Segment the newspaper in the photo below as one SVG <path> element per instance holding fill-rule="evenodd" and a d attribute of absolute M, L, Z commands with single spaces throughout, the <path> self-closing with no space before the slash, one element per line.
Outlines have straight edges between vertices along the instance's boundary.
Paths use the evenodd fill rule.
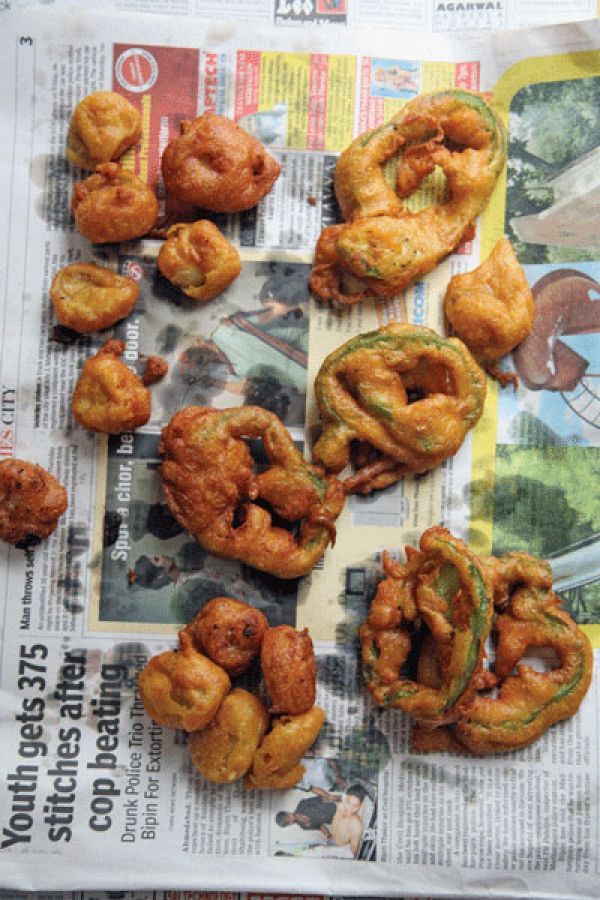
<path fill-rule="evenodd" d="M 399 554 L 429 525 L 442 522 L 484 553 L 526 548 L 550 559 L 563 602 L 600 648 L 599 355 L 595 301 L 600 295 L 597 165 L 600 26 L 594 22 L 515 33 L 423 37 L 390 30 L 298 30 L 176 18 L 68 14 L 15 11 L 3 18 L 0 195 L 7 225 L 0 233 L 4 296 L 0 343 L 0 457 L 35 458 L 68 488 L 69 508 L 52 538 L 24 552 L 2 544 L 0 566 L 3 580 L 0 739 L 0 884 L 12 899 L 27 890 L 70 891 L 89 900 L 116 890 L 179 900 L 211 889 L 251 897 L 258 891 L 312 895 L 597 897 L 599 884 L 598 675 L 575 719 L 555 726 L 530 749 L 478 760 L 411 751 L 409 720 L 398 712 L 377 710 L 361 685 L 356 634 L 380 578 L 383 549 Z M 440 301 L 451 273 L 472 269 L 506 230 L 535 289 L 549 273 L 564 280 L 566 303 L 583 303 L 590 314 L 584 331 L 560 334 L 561 352 L 578 374 L 574 388 L 562 367 L 546 366 L 544 383 L 500 393 L 491 384 L 484 418 L 456 456 L 423 478 L 410 478 L 371 498 L 351 498 L 338 523 L 338 541 L 311 574 L 298 582 L 283 582 L 204 552 L 168 513 L 157 474 L 159 429 L 179 407 L 195 403 L 224 407 L 255 402 L 280 414 L 299 446 L 308 452 L 318 428 L 312 385 L 323 356 L 350 336 L 395 319 L 443 328 Z M 382 121 L 418 92 L 453 86 L 492 91 L 509 125 L 509 166 L 473 238 L 428 276 L 395 299 L 336 310 L 316 304 L 307 292 L 307 277 L 318 232 L 338 218 L 330 180 L 336 156 L 355 134 Z M 159 178 L 159 156 L 183 118 L 209 108 L 233 117 L 264 142 L 283 165 L 282 177 L 257 209 L 239 217 L 215 216 L 215 222 L 241 247 L 243 274 L 217 301 L 198 308 L 156 275 L 157 241 L 146 240 L 107 250 L 79 237 L 69 213 L 70 190 L 79 176 L 62 155 L 71 111 L 81 97 L 102 87 L 122 92 L 143 111 L 143 138 L 124 163 L 157 187 L 162 223 L 195 216 L 166 197 Z M 263 609 L 271 622 L 310 627 L 318 656 L 318 701 L 328 716 L 301 783 L 292 792 L 253 792 L 208 784 L 190 763 L 184 735 L 153 724 L 142 709 L 136 678 L 150 656 L 174 646 L 176 630 L 208 599 L 219 594 L 240 597 Z M 47 295 L 52 276 L 66 261 L 97 260 L 138 280 L 141 295 L 133 314 L 114 331 L 126 341 L 126 361 L 137 371 L 151 352 L 167 358 L 170 373 L 154 388 L 149 425 L 118 437 L 92 436 L 73 423 L 68 402 L 81 365 L 106 335 L 74 340 L 56 325 Z M 276 815 L 310 803 L 314 822 L 330 821 L 351 788 L 360 788 L 360 841 L 329 840 L 319 827 L 282 826 Z M 434 181 L 416 202 L 435 198 L 442 187 Z M 520 372 L 517 356 L 505 365 Z"/>

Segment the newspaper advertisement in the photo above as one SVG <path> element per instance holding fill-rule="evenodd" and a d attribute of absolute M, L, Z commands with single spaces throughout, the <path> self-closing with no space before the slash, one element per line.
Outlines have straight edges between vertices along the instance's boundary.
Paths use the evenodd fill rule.
<path fill-rule="evenodd" d="M 600 882 L 599 675 L 574 718 L 557 724 L 528 749 L 485 758 L 413 751 L 409 717 L 377 708 L 362 685 L 357 634 L 382 576 L 383 550 L 398 558 L 432 524 L 443 524 L 484 554 L 523 549 L 549 559 L 562 603 L 600 649 L 600 414 L 599 359 L 600 237 L 597 232 L 600 69 L 598 22 L 454 39 L 433 34 L 423 42 L 389 29 L 306 32 L 171 18 L 110 16 L 100 16 L 15 11 L 4 18 L 0 190 L 6 225 L 0 234 L 4 297 L 0 336 L 0 458 L 36 459 L 66 486 L 70 504 L 52 537 L 25 550 L 0 546 L 2 653 L 0 668 L 0 885 L 13 899 L 28 891 L 71 891 L 77 900 L 127 896 L 195 900 L 211 890 L 239 896 L 411 896 L 597 897 Z M 501 390 L 489 381 L 484 417 L 456 455 L 424 477 L 408 477 L 374 496 L 351 496 L 337 523 L 338 539 L 308 577 L 286 581 L 209 553 L 171 516 L 161 487 L 159 442 L 162 428 L 182 406 L 262 406 L 279 416 L 307 457 L 319 430 L 313 384 L 323 357 L 352 336 L 396 320 L 444 330 L 442 300 L 449 276 L 475 268 L 504 233 L 511 239 L 542 313 L 539 358 L 509 355 L 503 367 L 519 376 L 519 388 Z M 491 92 L 508 128 L 508 166 L 473 235 L 437 268 L 397 297 L 344 307 L 321 306 L 308 292 L 308 276 L 320 228 L 340 221 L 331 180 L 337 157 L 354 136 L 383 122 L 420 92 L 452 87 Z M 92 245 L 76 232 L 69 197 L 81 174 L 63 156 L 71 112 L 81 97 L 100 88 L 120 92 L 142 112 L 142 137 L 123 162 L 157 190 L 160 228 L 197 217 L 197 210 L 169 198 L 160 175 L 160 156 L 182 121 L 209 109 L 234 118 L 266 144 L 283 168 L 273 190 L 248 214 L 208 214 L 241 251 L 242 274 L 216 301 L 192 303 L 157 273 L 158 238 L 117 245 Z M 152 655 L 174 647 L 177 632 L 210 598 L 234 596 L 262 609 L 270 623 L 309 627 L 318 661 L 318 698 L 327 722 L 305 760 L 303 780 L 287 792 L 210 784 L 192 765 L 185 734 L 152 723 L 141 703 L 137 676 Z M 152 388 L 152 417 L 134 433 L 95 436 L 76 425 L 69 403 L 81 367 L 107 335 L 76 336 L 57 323 L 47 294 L 59 267 L 78 260 L 99 262 L 137 281 L 140 295 L 134 311 L 114 329 L 129 367 L 140 373 L 149 354 L 161 355 L 170 365 L 166 377 Z M 411 202 L 420 205 L 443 200 L 444 184 L 435 178 Z M 251 668 L 238 683 L 261 692 L 259 672 Z"/>

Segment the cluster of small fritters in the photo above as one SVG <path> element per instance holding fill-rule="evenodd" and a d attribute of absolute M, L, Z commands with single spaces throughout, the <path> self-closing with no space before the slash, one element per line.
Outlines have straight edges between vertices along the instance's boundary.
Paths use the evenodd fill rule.
<path fill-rule="evenodd" d="M 179 635 L 179 649 L 153 656 L 139 675 L 140 694 L 147 712 L 158 724 L 191 732 L 189 746 L 193 764 L 208 781 L 231 784 L 244 776 L 247 788 L 290 788 L 300 781 L 304 772 L 301 760 L 316 739 L 324 721 L 324 711 L 316 705 L 316 662 L 312 642 L 307 630 L 299 631 L 285 624 L 271 628 L 261 611 L 239 600 L 220 597 L 210 600 Z M 241 675 L 259 655 L 264 682 L 271 702 L 270 711 L 260 697 L 240 687 L 231 688 L 231 679 Z"/>
<path fill-rule="evenodd" d="M 525 553 L 509 553 L 501 557 L 481 557 L 442 527 L 432 527 L 421 535 L 419 550 L 407 546 L 405 565 L 384 557 L 385 579 L 380 583 L 360 635 L 363 671 L 368 689 L 377 705 L 403 710 L 416 720 L 412 746 L 420 752 L 447 750 L 476 754 L 513 751 L 534 742 L 554 723 L 575 715 L 592 681 L 593 653 L 589 640 L 561 606 L 560 599 L 553 591 L 551 566 Z M 541 672 L 522 662 L 528 650 L 552 649 L 559 664 Z M 492 668 L 486 667 L 486 644 L 491 635 L 496 645 Z M 406 672 L 409 656 L 417 656 L 416 674 Z"/>
<path fill-rule="evenodd" d="M 526 278 L 508 241 L 500 240 L 486 261 L 473 271 L 451 278 L 443 309 L 456 337 L 444 337 L 423 326 L 395 322 L 350 339 L 324 359 L 314 385 L 322 427 L 308 463 L 278 416 L 258 406 L 217 409 L 196 406 L 179 410 L 162 431 L 160 476 L 171 513 L 207 550 L 286 580 L 309 574 L 333 540 L 347 494 L 370 494 L 408 475 L 426 473 L 457 452 L 483 412 L 487 384 L 480 363 L 503 384 L 516 378 L 497 369 L 496 362 L 520 343 L 532 328 L 535 308 Z M 379 705 L 399 707 L 416 717 L 415 746 L 422 750 L 451 748 L 477 753 L 525 746 L 552 723 L 575 713 L 590 683 L 592 658 L 588 640 L 560 607 L 547 565 L 524 554 L 481 559 L 442 528 L 425 531 L 418 551 L 408 548 L 405 566 L 385 561 L 386 574 L 360 635 L 368 688 Z M 358 137 L 341 155 L 335 173 L 335 190 L 345 222 L 322 230 L 309 285 L 317 299 L 342 304 L 398 294 L 473 234 L 475 220 L 489 199 L 505 161 L 505 128 L 484 96 L 449 89 L 414 99 L 387 123 Z M 139 677 L 144 705 L 156 722 L 190 731 L 193 762 L 208 779 L 229 782 L 243 776 L 250 787 L 290 787 L 301 778 L 300 758 L 317 736 L 325 714 L 315 705 L 315 666 L 310 637 L 286 626 L 270 629 L 263 615 L 240 601 L 219 597 L 209 602 L 179 637 L 180 649 L 154 657 Z M 159 207 L 154 191 L 116 161 L 140 137 L 141 117 L 121 95 L 103 91 L 87 96 L 75 109 L 68 137 L 67 158 L 95 173 L 75 186 L 71 205 L 79 232 L 95 243 L 119 242 L 147 235 L 166 238 L 157 259 L 160 272 L 192 299 L 205 302 L 220 294 L 241 272 L 239 254 L 210 220 L 173 224 L 164 235 L 157 227 Z M 255 206 L 276 181 L 281 168 L 256 139 L 222 116 L 206 114 L 183 124 L 161 159 L 166 192 L 184 201 L 216 212 L 238 212 Z M 150 419 L 150 384 L 164 376 L 167 366 L 160 357 L 149 357 L 141 380 L 121 359 L 124 342 L 109 339 L 83 367 L 72 398 L 73 417 L 87 429 L 116 435 L 144 425 Z M 132 311 L 139 291 L 135 282 L 96 264 L 77 262 L 56 273 L 50 294 L 58 321 L 80 334 L 109 328 Z M 23 547 L 50 534 L 67 505 L 65 488 L 39 466 L 17 460 L 0 461 L 0 538 Z M 437 169 L 446 177 L 446 201 L 412 212 L 405 200 Z M 230 683 L 259 654 L 275 720 L 258 697 Z M 555 649 L 560 666 L 546 674 L 516 665 L 529 647 Z M 482 667 L 489 633 L 498 637 L 494 672 Z M 268 465 L 258 470 L 250 446 L 261 440 Z M 404 675 L 406 661 L 418 652 L 418 671 L 414 679 Z M 383 169 L 389 162 L 397 165 L 396 187 L 390 186 Z M 273 522 L 273 516 L 295 526 L 294 531 Z M 479 696 L 494 687 L 497 698 Z"/>

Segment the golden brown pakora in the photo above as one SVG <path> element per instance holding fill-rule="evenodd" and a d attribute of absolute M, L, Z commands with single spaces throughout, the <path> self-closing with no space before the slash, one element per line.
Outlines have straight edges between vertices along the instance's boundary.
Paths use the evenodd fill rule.
<path fill-rule="evenodd" d="M 151 408 L 150 391 L 119 357 L 124 352 L 125 342 L 113 339 L 105 342 L 97 354 L 85 362 L 74 391 L 72 401 L 72 410 L 74 418 L 88 430 L 114 434 L 130 431 L 144 424 L 149 420 Z"/>
<path fill-rule="evenodd" d="M 252 764 L 255 753 L 268 728 L 269 718 L 266 708 L 259 698 L 240 688 L 235 688 L 223 701 L 214 718 L 204 730 L 196 731 L 191 735 L 189 746 L 193 764 L 207 780 L 218 783 L 231 783 L 242 777 L 249 769 Z"/>
<path fill-rule="evenodd" d="M 465 343 L 478 360 L 489 363 L 495 362 L 513 350 L 531 331 L 534 318 L 534 301 L 526 276 L 509 241 L 503 238 L 497 244 L 486 261 L 473 271 L 456 275 L 449 282 L 444 301 L 445 314 L 454 331 Z"/>
<path fill-rule="evenodd" d="M 145 386 L 149 386 L 163 379 L 167 373 L 169 367 L 167 361 L 162 357 L 154 355 L 149 355 L 146 359 L 145 369 L 141 380 Z"/>
<path fill-rule="evenodd" d="M 189 407 L 178 412 L 163 430 L 159 449 L 164 458 L 160 471 L 165 495 L 172 514 L 207 550 L 218 555 L 239 560 L 281 578 L 295 578 L 306 574 L 313 568 L 335 536 L 335 521 L 343 506 L 345 498 L 344 488 L 334 476 L 323 477 L 305 461 L 284 425 L 277 416 L 261 407 L 246 406 L 219 410 L 203 407 Z M 261 439 L 269 462 L 268 468 L 255 475 L 253 460 L 246 442 L 250 439 Z M 291 522 L 301 521 L 299 536 L 273 524 L 271 513 L 261 504 L 268 504 L 279 517 Z"/>
<path fill-rule="evenodd" d="M 111 91 L 97 91 L 83 98 L 76 106 L 72 116 L 67 138 L 66 156 L 73 165 L 92 170 L 99 164 L 116 160 L 140 138 L 142 121 L 140 112 L 122 95 Z"/>
<path fill-rule="evenodd" d="M 115 273 L 105 267 L 92 263 L 74 263 L 59 270 L 54 277 L 50 290 L 50 295 L 56 316 L 60 323 L 77 332 L 85 334 L 109 328 L 129 314 L 134 307 L 138 296 L 138 284 L 129 278 Z"/>
<path fill-rule="evenodd" d="M 300 632 L 288 625 L 280 625 L 268 630 L 264 636 L 261 649 L 261 668 L 271 702 L 271 713 L 295 715 L 306 712 L 314 706 L 316 695 L 316 661 L 312 642 L 307 628 Z"/>
<path fill-rule="evenodd" d="M 67 508 L 68 503 L 66 490 L 55 477 L 39 465 L 15 458 L 0 460 L 0 540 L 23 548 L 35 545 L 42 539 L 48 537 L 56 528 L 58 520 Z"/>
<path fill-rule="evenodd" d="M 221 233 L 215 224 L 207 220 L 200 220 L 193 223 L 180 223 L 172 226 L 167 233 L 167 238 L 160 251 L 157 263 L 162 274 L 188 296 L 197 301 L 205 302 L 212 299 L 226 289 L 239 276 L 241 269 L 241 263 L 238 251 Z"/>
<path fill-rule="evenodd" d="M 305 770 L 300 761 L 317 738 L 325 719 L 325 712 L 319 707 L 315 706 L 310 710 L 297 716 L 283 716 L 274 721 L 271 729 L 266 735 L 255 753 L 251 769 L 245 777 L 245 787 L 260 789 L 289 789 L 300 781 Z"/>
<path fill-rule="evenodd" d="M 270 191 L 281 170 L 279 163 L 269 154 L 261 143 L 230 119 L 213 113 L 206 113 L 193 120 L 181 122 L 181 134 L 168 145 L 162 157 L 162 172 L 167 191 L 174 196 L 203 208 L 219 212 L 237 212 L 252 208 Z"/>
<path fill-rule="evenodd" d="M 356 336 L 332 352 L 323 362 L 315 382 L 316 399 L 323 422 L 323 432 L 313 448 L 313 461 L 337 474 L 349 464 L 358 443 L 362 452 L 357 473 L 344 481 L 346 492 L 366 493 L 388 486 L 408 474 L 429 471 L 459 450 L 468 432 L 481 417 L 486 390 L 485 375 L 459 339 L 445 339 L 427 327 L 394 322 L 375 331 Z"/>
<path fill-rule="evenodd" d="M 180 649 L 166 652 L 153 656 L 139 674 L 138 681 L 141 699 L 148 715 L 158 724 L 187 731 L 194 731 L 206 727 L 216 714 L 230 688 L 230 681 L 226 672 L 194 648 L 190 636 L 182 631 L 179 637 Z"/>
<path fill-rule="evenodd" d="M 122 242 L 143 236 L 154 228 L 158 215 L 158 202 L 154 191 L 134 174 L 111 162 L 98 165 L 95 173 L 85 180 L 74 185 L 71 205 L 77 227 L 81 234 L 94 243 Z"/>
<path fill-rule="evenodd" d="M 187 627 L 195 645 L 233 677 L 242 673 L 259 653 L 263 638 L 269 627 L 267 619 L 261 611 L 240 600 L 227 597 L 216 597 L 207 602 Z"/>

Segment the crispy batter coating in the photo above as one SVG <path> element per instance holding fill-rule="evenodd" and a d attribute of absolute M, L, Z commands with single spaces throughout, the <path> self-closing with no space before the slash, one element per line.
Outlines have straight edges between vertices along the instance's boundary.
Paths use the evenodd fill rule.
<path fill-rule="evenodd" d="M 66 511 L 68 503 L 66 490 L 53 475 L 37 464 L 15 458 L 0 460 L 0 540 L 22 547 L 32 546 L 48 536 L 55 530 L 59 517 Z"/>
<path fill-rule="evenodd" d="M 227 597 L 216 597 L 207 602 L 186 628 L 195 644 L 200 649 L 211 659 L 223 668 L 233 677 L 242 673 L 259 653 L 263 638 L 269 627 L 267 619 L 261 611 L 240 600 Z"/>
<path fill-rule="evenodd" d="M 73 165 L 92 170 L 99 164 L 116 160 L 139 139 L 141 132 L 141 114 L 126 98 L 112 91 L 98 91 L 84 97 L 77 105 L 73 113 L 67 138 L 66 157 Z"/>
<path fill-rule="evenodd" d="M 242 777 L 250 768 L 256 751 L 268 728 L 269 718 L 266 708 L 259 698 L 240 688 L 235 688 L 224 700 L 217 712 L 215 717 L 204 730 L 194 732 L 191 736 L 189 746 L 193 764 L 208 781 L 220 783 L 231 783 Z"/>
<path fill-rule="evenodd" d="M 374 295 L 391 296 L 400 292 L 415 278 L 430 271 L 465 238 L 492 192 L 506 155 L 504 129 L 499 119 L 481 96 L 461 90 L 448 90 L 415 98 L 387 123 L 358 137 L 341 156 L 336 168 L 335 189 L 344 217 L 350 221 L 334 235 L 330 233 L 317 255 L 317 270 L 311 279 L 311 290 L 324 301 L 357 302 L 362 291 Z M 413 212 L 402 202 L 437 166 L 446 176 L 448 198 L 446 202 Z M 397 191 L 385 181 L 382 166 L 400 151 L 405 151 L 399 166 Z M 343 286 L 344 271 L 359 280 L 349 292 Z"/>
<path fill-rule="evenodd" d="M 307 712 L 294 716 L 284 716 L 274 721 L 271 731 L 267 733 L 255 754 L 251 770 L 246 776 L 244 787 L 266 789 L 285 789 L 293 787 L 302 777 L 305 770 L 300 761 L 317 738 L 325 719 L 325 712 L 316 706 Z"/>
<path fill-rule="evenodd" d="M 247 406 L 220 410 L 203 407 L 189 407 L 178 412 L 163 430 L 160 451 L 164 458 L 160 471 L 166 498 L 173 515 L 209 551 L 225 557 L 242 560 L 251 566 L 282 578 L 293 578 L 308 574 L 334 537 L 334 523 L 344 504 L 344 488 L 334 476 L 322 478 L 306 463 L 283 424 L 274 414 L 260 407 Z M 270 466 L 256 476 L 246 439 L 261 438 Z M 291 522 L 302 520 L 298 539 L 287 531 L 272 524 L 271 514 L 261 505 L 249 502 L 258 498 L 270 505 L 277 515 Z"/>
<path fill-rule="evenodd" d="M 493 362 L 510 352 L 525 338 L 532 328 L 534 316 L 534 301 L 524 270 L 518 261 L 509 240 L 503 239 L 497 243 L 487 260 L 472 272 L 455 275 L 449 282 L 444 301 L 444 312 L 453 329 L 479 360 Z"/>
<path fill-rule="evenodd" d="M 182 121 L 181 126 L 182 134 L 168 145 L 162 157 L 162 173 L 168 192 L 195 205 L 218 212 L 236 212 L 252 208 L 270 191 L 282 168 L 261 143 L 228 118 L 212 113 L 206 113 L 192 121 Z"/>
<path fill-rule="evenodd" d="M 313 450 L 313 461 L 338 474 L 349 463 L 353 442 L 361 441 L 376 452 L 345 485 L 347 491 L 366 493 L 393 483 L 410 473 L 424 473 L 458 451 L 467 433 L 477 422 L 482 414 L 486 388 L 484 375 L 464 345 L 456 339 L 445 339 L 426 327 L 393 322 L 377 330 L 353 338 L 331 353 L 322 364 L 315 382 L 316 397 L 323 424 L 323 431 Z"/>
<path fill-rule="evenodd" d="M 116 163 L 106 163 L 96 167 L 96 173 L 74 186 L 72 200 L 72 209 L 78 229 L 83 236 L 95 243 L 105 243 L 126 241 L 145 235 L 155 226 L 158 215 L 158 201 L 153 191 L 135 175 L 123 169 Z"/>
<path fill-rule="evenodd" d="M 263 675 L 272 704 L 271 712 L 294 715 L 306 712 L 313 707 L 316 697 L 316 661 L 312 641 L 306 628 L 300 632 L 288 625 L 281 625 L 268 630 L 263 639 L 261 651 L 261 667 Z"/>
<path fill-rule="evenodd" d="M 117 434 L 134 429 L 146 423 L 150 416 L 151 403 L 149 390 L 133 372 L 118 358 L 125 350 L 125 342 L 113 339 L 106 341 L 97 354 L 85 362 L 74 391 L 72 401 L 72 410 L 74 418 L 87 429 L 112 434 Z"/>
<path fill-rule="evenodd" d="M 138 682 L 142 701 L 148 715 L 159 724 L 188 731 L 194 731 L 204 728 L 213 719 L 230 688 L 230 679 L 225 671 L 194 649 L 190 636 L 184 632 L 180 632 L 180 650 L 165 652 L 152 657 L 139 675 Z"/>
<path fill-rule="evenodd" d="M 151 385 L 163 379 L 167 373 L 169 367 L 167 361 L 162 357 L 154 355 L 149 355 L 146 359 L 146 364 L 144 373 L 141 380 L 145 386 Z"/>
<path fill-rule="evenodd" d="M 200 220 L 193 223 L 181 223 L 173 225 L 167 232 L 167 238 L 160 251 L 157 263 L 162 274 L 188 296 L 198 301 L 205 302 L 215 297 L 227 288 L 240 274 L 241 264 L 239 253 L 220 232 L 216 225 L 207 220 Z"/>
<path fill-rule="evenodd" d="M 487 569 L 465 544 L 442 527 L 433 527 L 424 532 L 420 541 L 420 553 L 407 548 L 407 564 L 388 567 L 388 577 L 399 581 L 397 585 L 379 587 L 373 606 L 373 613 L 359 629 L 363 669 L 368 688 L 377 705 L 399 708 L 430 726 L 437 726 L 457 720 L 472 700 L 481 676 L 485 644 L 492 624 L 493 592 Z M 399 640 L 395 637 L 405 622 L 413 620 L 418 610 L 436 639 L 443 661 L 441 683 L 435 687 L 402 676 L 401 669 L 408 651 L 405 637 Z"/>
<path fill-rule="evenodd" d="M 60 323 L 80 333 L 90 333 L 108 328 L 127 316 L 135 305 L 138 295 L 138 284 L 129 278 L 115 273 L 105 267 L 90 263 L 74 263 L 59 270 L 54 277 L 50 290 L 50 295 L 56 316 Z"/>

